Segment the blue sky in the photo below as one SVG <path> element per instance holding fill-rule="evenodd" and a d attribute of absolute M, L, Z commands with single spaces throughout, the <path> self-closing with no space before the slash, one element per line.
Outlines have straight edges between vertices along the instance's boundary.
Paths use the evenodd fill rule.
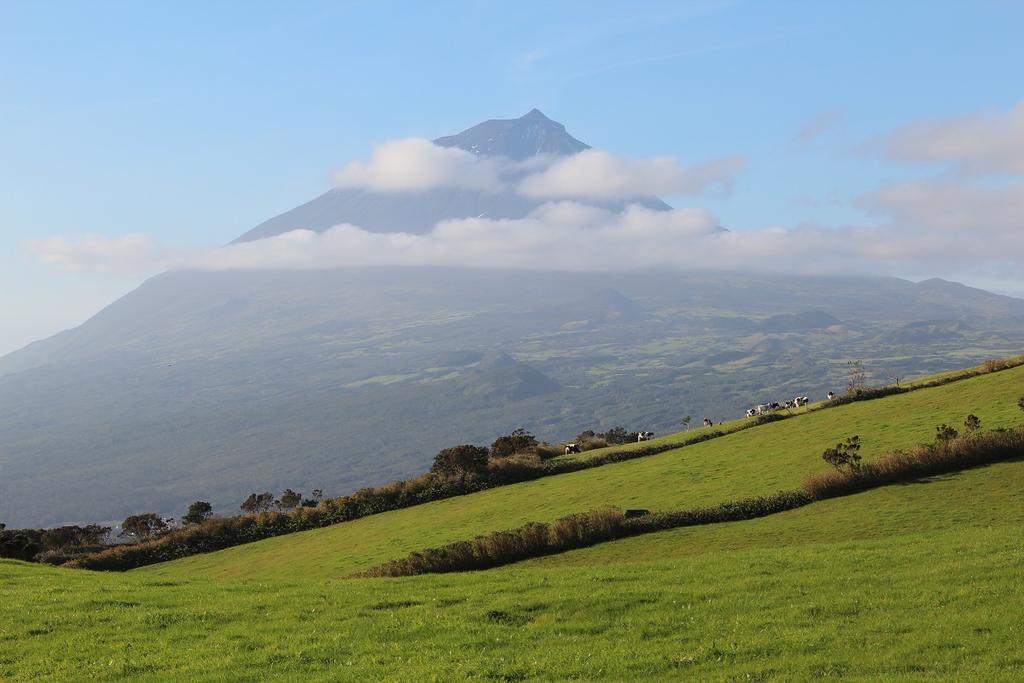
<path fill-rule="evenodd" d="M 536 106 L 590 144 L 631 158 L 671 155 L 687 163 L 740 153 L 749 160 L 728 194 L 714 193 L 699 201 L 736 232 L 809 223 L 835 225 L 868 221 L 857 198 L 895 183 L 934 177 L 944 169 L 893 159 L 878 151 L 888 136 L 905 124 L 1012 109 L 1022 98 L 1024 3 L 1004 2 L 516 2 L 143 3 L 25 2 L 4 0 L 0 13 L 0 353 L 77 323 L 141 281 L 140 274 L 67 273 L 44 266 L 24 245 L 53 236 L 145 234 L 169 246 L 208 247 L 226 243 L 255 224 L 327 190 L 332 172 L 392 137 L 448 135 L 487 118 L 515 117 Z"/>

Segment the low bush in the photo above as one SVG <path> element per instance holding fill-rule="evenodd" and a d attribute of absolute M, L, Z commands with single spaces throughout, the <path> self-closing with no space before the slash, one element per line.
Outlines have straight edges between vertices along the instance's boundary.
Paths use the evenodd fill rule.
<path fill-rule="evenodd" d="M 607 541 L 674 528 L 756 518 L 806 505 L 812 500 L 801 491 L 783 491 L 771 496 L 758 497 L 705 508 L 650 514 L 628 518 L 618 509 L 609 507 L 562 517 L 550 523 L 531 522 L 516 529 L 494 532 L 466 541 L 460 541 L 412 553 L 404 558 L 392 561 L 356 575 L 360 577 L 393 577 L 487 569 L 541 556 L 590 546 Z"/>
<path fill-rule="evenodd" d="M 1024 457 L 1024 426 L 1010 429 L 970 434 L 947 439 L 938 439 L 934 444 L 922 444 L 907 450 L 890 453 L 862 465 L 856 470 L 836 470 L 812 474 L 804 479 L 802 490 L 811 498 L 818 500 L 850 494 L 888 484 L 951 472 L 977 466 Z"/>

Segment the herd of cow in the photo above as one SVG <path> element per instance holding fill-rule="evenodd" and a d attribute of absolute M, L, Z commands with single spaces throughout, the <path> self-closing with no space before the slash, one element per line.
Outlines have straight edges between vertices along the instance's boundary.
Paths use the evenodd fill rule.
<path fill-rule="evenodd" d="M 754 406 L 746 410 L 746 418 L 769 414 L 781 410 L 799 408 L 809 403 L 809 396 L 798 396 L 793 399 L 782 402 L 771 402 Z M 654 433 L 649 431 L 637 432 L 637 441 L 642 442 L 654 438 Z M 581 453 L 579 445 L 575 443 L 565 445 L 565 454 Z M 704 417 L 703 427 L 709 427 L 715 424 L 709 419 Z M 835 394 L 829 391 L 827 397 L 830 402 L 835 399 Z"/>
<path fill-rule="evenodd" d="M 798 408 L 805 405 L 809 402 L 809 397 L 805 396 L 798 396 L 791 400 L 784 401 L 783 403 L 773 402 L 757 405 L 746 410 L 746 417 L 751 417 L 768 414 L 780 410 Z"/>

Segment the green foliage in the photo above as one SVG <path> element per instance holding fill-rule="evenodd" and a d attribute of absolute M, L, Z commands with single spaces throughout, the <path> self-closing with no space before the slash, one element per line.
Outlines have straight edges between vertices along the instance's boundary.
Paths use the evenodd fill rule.
<path fill-rule="evenodd" d="M 41 537 L 44 530 L 38 529 L 7 529 L 5 525 L 0 525 L 0 558 L 6 558 L 25 561 L 31 561 L 42 549 L 42 542 Z"/>
<path fill-rule="evenodd" d="M 212 505 L 208 502 L 204 501 L 195 501 L 189 505 L 186 514 L 182 516 L 181 520 L 184 525 L 190 525 L 199 524 L 212 517 L 213 513 Z"/>
<path fill-rule="evenodd" d="M 587 547 L 612 540 L 674 528 L 752 519 L 803 506 L 811 502 L 811 498 L 800 491 L 783 491 L 774 495 L 721 504 L 712 507 L 644 515 L 627 519 L 619 509 L 601 508 L 588 512 L 569 515 L 550 523 L 532 522 L 516 529 L 489 533 L 468 541 L 461 541 L 412 553 L 408 556 L 357 574 L 364 577 L 385 576 L 393 577 L 487 569 L 546 555 Z"/>
<path fill-rule="evenodd" d="M 822 455 L 822 459 L 831 465 L 838 471 L 843 471 L 844 467 L 849 473 L 857 473 L 861 468 L 861 456 L 858 454 L 861 447 L 860 436 L 856 436 L 849 437 L 843 442 L 838 443 L 835 447 L 827 448 Z"/>
<path fill-rule="evenodd" d="M 256 514 L 270 510 L 274 503 L 274 495 L 270 492 L 264 492 L 262 493 L 251 493 L 243 502 L 240 506 L 240 509 L 247 514 Z"/>
<path fill-rule="evenodd" d="M 537 446 L 538 442 L 534 435 L 523 428 L 517 428 L 510 434 L 499 437 L 494 441 L 490 448 L 490 453 L 492 457 L 497 458 L 507 457 L 516 453 L 525 452 L 531 450 Z"/>
<path fill-rule="evenodd" d="M 465 444 L 444 449 L 435 456 L 431 471 L 442 475 L 463 477 L 480 475 L 487 470 L 488 460 L 488 448 Z"/>
<path fill-rule="evenodd" d="M 43 550 L 64 550 L 93 547 L 102 545 L 106 540 L 107 536 L 111 530 L 111 527 L 94 524 L 83 526 L 63 526 L 44 530 L 41 535 L 41 543 Z"/>
<path fill-rule="evenodd" d="M 144 513 L 130 516 L 123 521 L 121 527 L 122 527 L 121 536 L 125 536 L 134 537 L 140 539 L 148 539 L 159 535 L 169 530 L 169 525 L 160 516 L 155 513 Z"/>
<path fill-rule="evenodd" d="M 301 494 L 290 489 L 286 489 L 281 495 L 279 499 L 274 502 L 275 506 L 281 511 L 292 510 L 299 506 L 302 502 L 302 496 Z"/>
<path fill-rule="evenodd" d="M 936 441 L 941 442 L 950 441 L 957 438 L 959 435 L 957 430 L 953 427 L 944 423 L 936 427 Z"/>
<path fill-rule="evenodd" d="M 900 450 L 886 454 L 854 470 L 841 470 L 804 477 L 803 491 L 816 500 L 849 494 L 888 484 L 916 479 L 1019 458 L 1024 451 L 1024 426 L 998 430 L 970 437 L 947 436 L 930 445 L 920 444 L 907 450 Z"/>

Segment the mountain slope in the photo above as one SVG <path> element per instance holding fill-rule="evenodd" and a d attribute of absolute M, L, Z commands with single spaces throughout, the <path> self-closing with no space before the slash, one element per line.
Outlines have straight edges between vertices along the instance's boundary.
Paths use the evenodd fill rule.
<path fill-rule="evenodd" d="M 766 397 L 819 396 L 844 384 L 845 360 L 862 358 L 875 379 L 932 372 L 1019 352 L 1024 345 L 1024 301 L 936 280 L 917 284 L 894 278 L 802 278 L 700 272 L 582 273 L 424 268 L 357 268 L 328 271 L 173 272 L 154 277 L 80 326 L 0 359 L 0 520 L 14 525 L 39 525 L 119 519 L 149 509 L 175 517 L 192 500 L 205 499 L 230 512 L 253 490 L 322 488 L 334 494 L 422 472 L 438 450 L 457 442 L 485 443 L 522 425 L 549 441 L 618 425 L 662 433 L 675 427 L 682 413 L 726 419 Z M 534 205 L 512 192 L 482 193 L 448 190 L 398 194 L 336 189 L 259 227 L 241 240 L 350 221 L 375 230 L 427 230 L 441 217 L 524 215 Z M 536 110 L 518 119 L 490 121 L 439 142 L 481 154 L 522 155 L 575 153 L 587 147 Z M 451 352 L 506 356 L 519 365 L 512 370 L 436 363 Z M 909 324 L 923 320 L 958 320 L 965 326 L 954 334 L 919 335 Z M 545 262 L 586 268 L 569 252 Z M 655 197 L 638 199 L 653 208 L 669 208 Z"/>
<path fill-rule="evenodd" d="M 1015 680 L 1024 674 L 1018 645 L 1024 564 L 1018 541 L 1024 530 L 1024 461 L 1013 461 L 834 499 L 762 519 L 660 532 L 489 571 L 382 580 L 346 579 L 345 574 L 376 556 L 400 555 L 411 542 L 422 548 L 455 531 L 514 526 L 520 506 L 538 518 L 559 513 L 560 498 L 537 496 L 543 480 L 501 490 L 511 494 L 503 508 L 479 503 L 497 490 L 444 502 L 463 507 L 458 515 L 435 504 L 374 516 L 379 525 L 347 540 L 329 534 L 354 522 L 123 574 L 70 571 L 0 560 L 0 678 L 18 680 L 88 676 L 158 680 L 246 678 L 255 669 L 282 679 L 341 677 L 363 680 L 496 679 L 662 680 L 736 678 L 801 680 L 829 676 L 881 679 L 917 678 Z M 859 430 L 871 453 L 930 437 L 935 421 L 954 421 L 971 408 L 991 427 L 1022 421 L 1012 399 L 1024 388 L 1024 367 L 930 389 L 824 410 L 658 456 L 592 470 L 616 475 L 606 484 L 563 474 L 561 495 L 621 502 L 628 494 L 654 506 L 670 500 L 693 501 L 741 488 L 754 493 L 781 466 L 784 479 L 824 466 L 810 444 Z M 634 470 L 662 458 L 658 471 L 633 480 Z M 745 434 L 752 437 L 747 446 L 726 441 Z"/>
<path fill-rule="evenodd" d="M 885 279 L 808 279 L 697 275 L 677 273 L 575 274 L 392 268 L 322 272 L 171 273 L 154 278 L 80 327 L 0 360 L 0 519 L 14 526 L 119 519 L 149 509 L 177 517 L 191 500 L 207 500 L 229 512 L 252 491 L 321 488 L 337 494 L 424 471 L 437 451 L 456 442 L 487 443 L 521 425 L 550 441 L 617 425 L 662 433 L 676 426 L 681 411 L 725 420 L 766 396 L 820 395 L 843 384 L 843 358 L 862 357 L 879 379 L 941 370 L 1019 351 L 1024 339 L 1012 315 L 1016 301 L 993 298 L 986 309 L 972 302 L 972 310 L 994 315 L 956 338 L 878 346 L 877 336 L 914 320 L 923 307 L 911 282 Z M 718 322 L 743 320 L 750 330 L 764 316 L 825 308 L 845 322 L 869 320 L 841 332 L 740 333 Z M 436 360 L 450 352 L 504 353 L 537 373 L 482 376 L 471 365 L 444 368 Z M 724 353 L 731 363 L 708 366 L 703 359 Z M 946 305 L 944 318 L 955 317 L 961 306 Z"/>

